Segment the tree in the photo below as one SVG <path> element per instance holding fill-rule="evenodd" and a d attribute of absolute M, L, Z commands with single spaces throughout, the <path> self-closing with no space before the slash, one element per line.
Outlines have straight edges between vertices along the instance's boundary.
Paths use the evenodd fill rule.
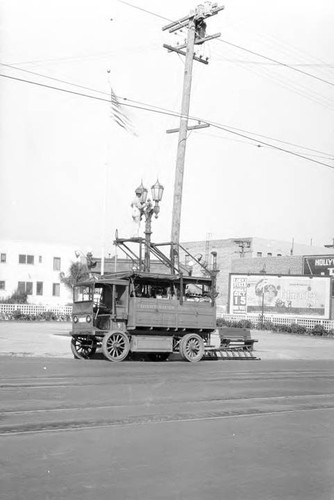
<path fill-rule="evenodd" d="M 72 262 L 67 275 L 60 273 L 60 280 L 67 288 L 72 289 L 75 284 L 79 282 L 89 278 L 89 273 L 87 265 L 83 264 L 80 262 Z"/>
<path fill-rule="evenodd" d="M 1 299 L 1 303 L 10 304 L 27 304 L 27 293 L 22 291 L 19 291 L 18 289 L 14 291 L 11 296 L 7 297 L 8 298 Z"/>

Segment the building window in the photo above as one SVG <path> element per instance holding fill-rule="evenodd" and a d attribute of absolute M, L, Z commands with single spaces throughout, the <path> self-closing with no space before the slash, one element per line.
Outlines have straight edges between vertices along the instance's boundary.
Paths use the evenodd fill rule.
<path fill-rule="evenodd" d="M 280 257 L 283 255 L 280 253 L 278 253 L 277 256 Z"/>
<path fill-rule="evenodd" d="M 262 257 L 262 252 L 257 252 L 257 257 Z"/>
<path fill-rule="evenodd" d="M 36 285 L 36 295 L 41 295 L 39 296 L 43 295 L 43 282 L 37 282 Z"/>
<path fill-rule="evenodd" d="M 56 271 L 60 271 L 61 269 L 61 258 L 57 257 L 54 257 L 53 260 L 53 270 Z"/>
<path fill-rule="evenodd" d="M 271 257 L 272 255 L 271 251 L 270 253 L 269 251 L 267 254 L 268 257 Z"/>
<path fill-rule="evenodd" d="M 2 263 L 6 263 L 6 253 L 1 253 L 0 262 Z"/>
<path fill-rule="evenodd" d="M 58 283 L 53 283 L 52 295 L 55 296 L 60 296 L 60 284 Z"/>
<path fill-rule="evenodd" d="M 35 256 L 31 255 L 20 254 L 19 257 L 19 263 L 22 264 L 34 264 L 34 257 Z"/>
<path fill-rule="evenodd" d="M 21 293 L 25 293 L 28 295 L 32 295 L 33 293 L 33 283 L 31 282 L 23 282 L 19 281 L 18 284 L 18 292 Z"/>
<path fill-rule="evenodd" d="M 5 281 L 0 281 L 0 290 L 5 290 Z"/>
<path fill-rule="evenodd" d="M 42 263 L 42 256 L 39 256 L 39 263 Z"/>

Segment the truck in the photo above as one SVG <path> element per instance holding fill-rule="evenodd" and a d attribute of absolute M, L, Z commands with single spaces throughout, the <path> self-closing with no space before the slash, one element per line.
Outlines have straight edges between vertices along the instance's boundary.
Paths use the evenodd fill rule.
<path fill-rule="evenodd" d="M 124 252 L 129 260 L 130 268 L 102 275 L 91 275 L 87 280 L 77 283 L 73 289 L 73 301 L 71 347 L 74 357 L 78 359 L 90 359 L 101 347 L 105 359 L 114 362 L 123 361 L 134 353 L 146 353 L 151 360 L 167 360 L 171 353 L 179 353 L 183 359 L 189 362 L 199 362 L 210 344 L 210 336 L 216 329 L 216 277 L 218 272 L 215 252 L 212 252 L 212 262 L 211 266 L 192 255 L 180 244 L 176 250 L 175 244 L 164 243 L 158 244 L 150 242 L 148 249 L 144 238 L 121 239 L 117 237 L 114 244 Z M 157 272 L 152 272 L 148 265 L 147 252 L 153 255 L 159 264 Z M 182 252 L 188 261 L 196 266 L 181 265 L 175 260 L 176 251 L 179 256 Z M 139 247 L 139 251 L 133 250 L 133 243 Z M 198 276 L 193 275 L 193 268 L 197 269 Z M 145 259 L 141 258 L 145 252 Z"/>

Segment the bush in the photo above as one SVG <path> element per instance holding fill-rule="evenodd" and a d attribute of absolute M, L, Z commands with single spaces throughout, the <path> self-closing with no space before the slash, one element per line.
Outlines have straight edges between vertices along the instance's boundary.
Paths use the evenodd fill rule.
<path fill-rule="evenodd" d="M 314 335 L 319 336 L 323 336 L 327 333 L 323 325 L 319 324 L 316 324 L 311 331 L 311 334 Z"/>
<path fill-rule="evenodd" d="M 11 313 L 14 320 L 18 320 L 19 319 L 23 316 L 20 309 L 17 309 L 15 310 Z"/>
<path fill-rule="evenodd" d="M 225 326 L 230 327 L 266 330 L 274 332 L 288 333 L 302 335 L 310 335 L 334 337 L 334 329 L 330 330 L 327 332 L 323 325 L 319 323 L 314 326 L 312 330 L 309 330 L 305 327 L 297 323 L 285 324 L 277 325 L 270 321 L 262 321 L 262 315 L 260 315 L 257 321 L 253 323 L 248 320 L 233 321 L 222 318 L 217 318 L 217 327 L 221 327 Z"/>
<path fill-rule="evenodd" d="M 276 327 L 271 321 L 266 321 L 268 320 L 262 321 L 261 319 L 261 321 L 257 323 L 256 328 L 259 330 L 269 330 L 274 331 Z"/>
<path fill-rule="evenodd" d="M 300 334 L 305 334 L 307 330 L 305 327 L 296 323 L 292 323 L 290 327 L 291 329 L 291 333 Z"/>
<path fill-rule="evenodd" d="M 71 321 L 71 315 L 67 314 L 55 313 L 51 311 L 45 311 L 36 315 L 30 314 L 23 314 L 19 308 L 13 311 L 6 313 L 0 313 L 0 321 L 11 321 L 9 320 L 18 321 L 62 321 L 60 322 L 67 321 L 65 322 Z"/>

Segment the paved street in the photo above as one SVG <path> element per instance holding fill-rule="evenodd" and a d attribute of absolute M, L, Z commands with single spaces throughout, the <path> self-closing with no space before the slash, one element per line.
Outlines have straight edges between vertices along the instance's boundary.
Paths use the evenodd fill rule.
<path fill-rule="evenodd" d="M 45 356 L 26 357 L 22 356 L 0 356 L 1 401 L 0 436 L 1 462 L 0 482 L 2 500 L 91 499 L 187 499 L 267 500 L 279 499 L 328 500 L 334 498 L 334 446 L 333 419 L 334 397 L 333 387 L 334 361 L 324 360 L 204 361 L 195 365 L 176 360 L 160 363 L 134 361 L 112 364 L 101 359 L 80 361 L 69 358 Z M 322 344 L 332 346 L 333 341 L 324 339 Z"/>

